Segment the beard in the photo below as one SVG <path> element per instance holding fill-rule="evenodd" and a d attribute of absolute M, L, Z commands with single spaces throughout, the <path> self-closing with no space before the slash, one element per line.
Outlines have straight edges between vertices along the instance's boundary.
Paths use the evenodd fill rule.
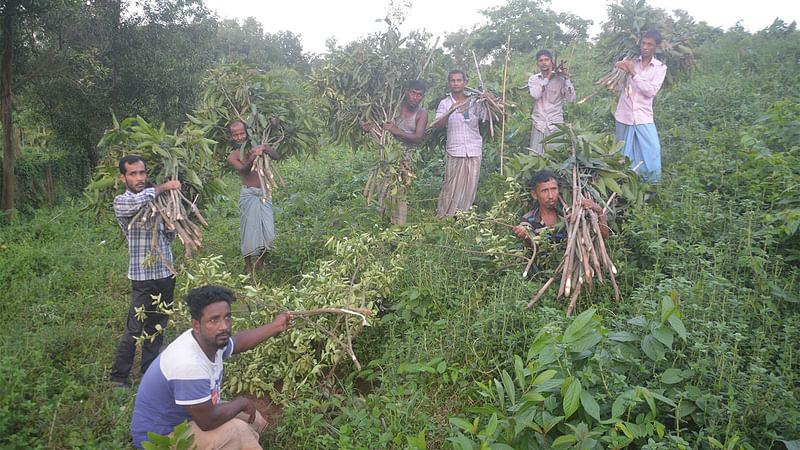
<path fill-rule="evenodd" d="M 215 346 L 219 349 L 223 349 L 227 347 L 229 338 L 230 338 L 230 333 L 220 333 L 215 336 L 215 340 L 214 342 Z M 221 339 L 225 339 L 222 342 Z"/>

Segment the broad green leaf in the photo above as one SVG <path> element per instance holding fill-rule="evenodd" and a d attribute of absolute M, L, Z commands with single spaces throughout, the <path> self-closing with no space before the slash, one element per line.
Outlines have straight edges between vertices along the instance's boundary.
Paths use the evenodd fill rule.
<path fill-rule="evenodd" d="M 461 418 L 457 417 L 450 417 L 449 422 L 453 425 L 469 433 L 474 433 L 473 424 Z"/>
<path fill-rule="evenodd" d="M 636 341 L 640 338 L 636 335 L 626 331 L 622 331 L 620 332 L 614 332 L 607 335 L 607 339 L 614 341 L 621 342 L 631 342 Z"/>
<path fill-rule="evenodd" d="M 660 377 L 662 382 L 666 384 L 674 384 L 679 382 L 683 379 L 681 376 L 681 370 L 674 368 L 670 368 L 665 371 Z"/>
<path fill-rule="evenodd" d="M 661 318 L 660 322 L 663 324 L 672 315 L 675 310 L 675 306 L 672 299 L 670 296 L 664 295 L 661 300 Z"/>
<path fill-rule="evenodd" d="M 663 358 L 665 350 L 663 345 L 655 339 L 652 335 L 647 335 L 649 336 L 645 336 L 641 343 L 641 347 L 647 357 L 654 361 L 657 361 Z"/>
<path fill-rule="evenodd" d="M 565 331 L 563 339 L 565 343 L 573 342 L 585 334 L 589 331 L 588 326 L 592 319 L 597 309 L 591 308 L 577 316 Z"/>
<path fill-rule="evenodd" d="M 582 406 L 584 410 L 589 416 L 600 422 L 600 410 L 599 406 L 597 402 L 594 398 L 589 391 L 582 391 L 580 395 L 580 401 Z"/>
<path fill-rule="evenodd" d="M 461 450 L 475 450 L 475 444 L 464 435 L 458 435 L 460 436 L 447 438 L 447 440 L 453 442 L 455 447 Z"/>
<path fill-rule="evenodd" d="M 668 318 L 668 321 L 672 327 L 675 332 L 677 332 L 680 337 L 685 340 L 687 335 L 686 329 L 681 319 L 677 315 L 673 315 Z"/>
<path fill-rule="evenodd" d="M 553 378 L 557 374 L 557 370 L 549 369 L 538 374 L 533 380 L 532 385 L 537 385 L 549 380 Z"/>
<path fill-rule="evenodd" d="M 497 428 L 498 421 L 497 414 L 492 414 L 486 427 L 480 434 L 488 438 L 493 436 Z"/>
<path fill-rule="evenodd" d="M 524 373 L 524 366 L 522 360 L 518 355 L 514 355 L 514 370 L 517 381 L 521 391 L 524 391 L 526 387 L 526 381 Z"/>
<path fill-rule="evenodd" d="M 671 349 L 673 341 L 674 336 L 674 332 L 669 328 L 664 326 L 660 326 L 654 330 L 652 334 L 656 339 L 667 347 Z"/>
<path fill-rule="evenodd" d="M 595 345 L 601 341 L 602 335 L 596 331 L 592 330 L 575 341 L 574 341 L 570 347 L 570 352 L 580 353 L 592 349 Z"/>
<path fill-rule="evenodd" d="M 562 403 L 565 414 L 565 418 L 569 418 L 578 408 L 580 405 L 580 396 L 582 391 L 582 387 L 579 380 L 573 377 L 567 378 L 562 386 L 562 397 L 563 395 Z"/>
<path fill-rule="evenodd" d="M 552 448 L 555 449 L 567 448 L 571 448 L 576 441 L 575 435 L 561 435 L 554 440 L 552 444 Z"/>
<path fill-rule="evenodd" d="M 516 405 L 516 394 L 514 385 L 512 380 L 510 376 L 506 370 L 503 370 L 501 375 L 504 388 L 508 396 L 511 403 L 511 406 Z"/>

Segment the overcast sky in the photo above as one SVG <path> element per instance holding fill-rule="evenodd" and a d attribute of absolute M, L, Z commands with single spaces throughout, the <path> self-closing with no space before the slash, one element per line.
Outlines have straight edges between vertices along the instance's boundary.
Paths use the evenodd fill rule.
<path fill-rule="evenodd" d="M 385 17 L 388 0 L 289 0 L 277 1 L 255 0 L 206 0 L 206 5 L 217 12 L 220 18 L 238 18 L 255 17 L 262 25 L 265 32 L 273 33 L 284 29 L 300 35 L 304 51 L 316 53 L 324 52 L 326 39 L 334 36 L 341 45 L 374 31 L 381 31 L 386 28 L 375 20 Z M 740 22 L 748 31 L 756 31 L 768 27 L 777 17 L 787 22 L 800 21 L 800 0 L 759 0 L 755 1 L 733 0 L 647 0 L 648 5 L 668 10 L 685 9 L 697 22 L 704 21 L 711 25 L 726 29 Z M 437 36 L 456 31 L 461 28 L 471 28 L 483 20 L 480 10 L 505 4 L 507 0 L 464 0 L 454 1 L 432 0 L 411 0 L 412 6 L 402 30 L 425 29 Z M 548 6 L 556 12 L 571 12 L 585 19 L 594 20 L 594 25 L 589 33 L 596 33 L 600 23 L 606 20 L 606 2 L 599 0 L 576 0 L 564 1 L 555 0 Z"/>

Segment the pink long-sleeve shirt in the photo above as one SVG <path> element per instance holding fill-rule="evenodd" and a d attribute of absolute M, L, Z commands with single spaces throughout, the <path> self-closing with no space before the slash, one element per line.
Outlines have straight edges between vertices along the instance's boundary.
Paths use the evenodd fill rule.
<path fill-rule="evenodd" d="M 624 84 L 615 114 L 615 120 L 627 125 L 654 123 L 653 110 L 653 99 L 662 86 L 667 70 L 667 66 L 653 57 L 647 67 L 642 67 L 641 56 L 634 64 L 635 76 L 630 78 L 632 87 L 630 96 L 625 90 Z"/>

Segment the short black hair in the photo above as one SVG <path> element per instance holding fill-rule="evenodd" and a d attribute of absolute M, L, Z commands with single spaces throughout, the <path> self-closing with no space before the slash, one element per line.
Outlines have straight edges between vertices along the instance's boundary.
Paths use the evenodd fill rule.
<path fill-rule="evenodd" d="M 458 69 L 452 69 L 448 74 L 448 82 L 450 77 L 450 76 L 456 74 L 461 74 L 464 81 L 468 80 L 465 74 L 462 70 Z"/>
<path fill-rule="evenodd" d="M 229 133 L 231 131 L 231 127 L 235 124 L 240 124 L 244 127 L 245 131 L 248 128 L 246 123 L 241 120 L 235 120 L 228 125 L 228 129 Z"/>
<path fill-rule="evenodd" d="M 221 286 L 211 285 L 206 285 L 192 290 L 183 298 L 189 308 L 191 318 L 200 321 L 203 314 L 203 310 L 210 304 L 222 301 L 232 304 L 236 299 L 232 290 Z"/>
<path fill-rule="evenodd" d="M 421 80 L 414 80 L 409 83 L 408 88 L 410 90 L 419 90 L 425 93 L 427 89 L 426 84 Z"/>
<path fill-rule="evenodd" d="M 557 182 L 557 177 L 554 172 L 550 170 L 545 169 L 535 172 L 531 177 L 528 183 L 529 190 L 535 191 L 538 184 L 546 182 L 554 178 Z"/>
<path fill-rule="evenodd" d="M 120 174 L 125 175 L 126 173 L 126 165 L 130 164 L 134 164 L 138 162 L 142 162 L 144 164 L 143 160 L 140 156 L 136 155 L 126 155 L 120 159 L 119 164 L 119 168 Z"/>
<path fill-rule="evenodd" d="M 546 49 L 541 49 L 543 50 L 539 50 L 536 54 L 536 60 L 538 61 L 539 58 L 543 55 L 544 55 L 548 56 L 551 60 L 552 61 L 553 60 L 553 56 L 551 52 L 550 51 Z"/>
<path fill-rule="evenodd" d="M 656 44 L 656 45 L 660 45 L 662 42 L 662 36 L 659 30 L 653 29 L 646 31 L 643 36 L 642 39 L 646 38 L 650 38 L 654 40 Z"/>

